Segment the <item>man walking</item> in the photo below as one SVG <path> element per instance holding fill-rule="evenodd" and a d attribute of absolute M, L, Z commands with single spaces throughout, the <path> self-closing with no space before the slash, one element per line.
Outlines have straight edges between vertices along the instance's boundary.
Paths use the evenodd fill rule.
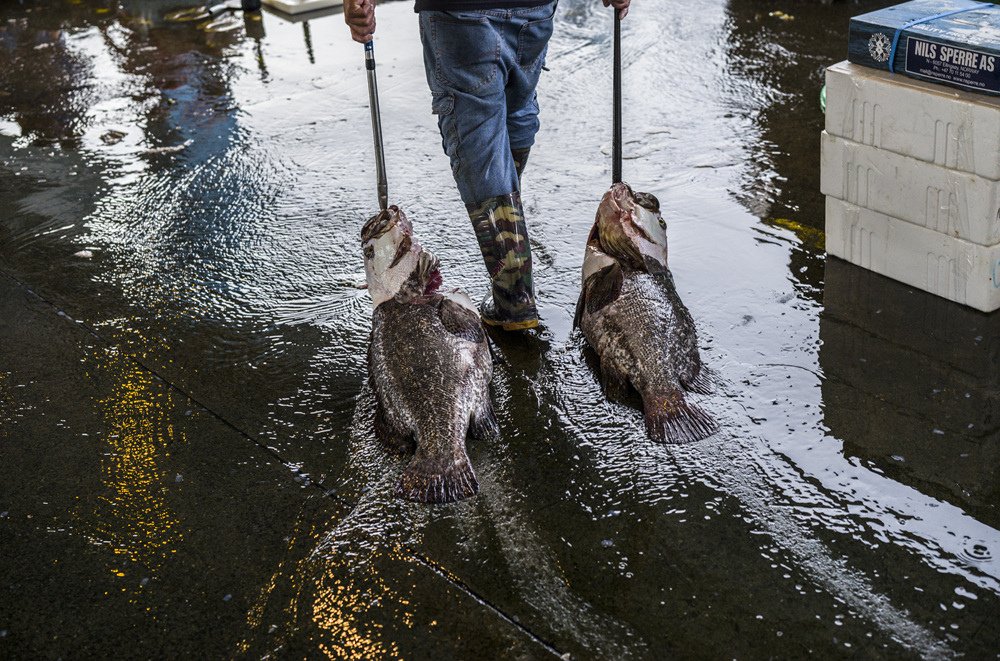
<path fill-rule="evenodd" d="M 416 0 L 426 75 L 432 95 L 432 112 L 437 115 L 441 136 L 461 198 L 466 206 L 492 283 L 491 295 L 479 306 L 483 323 L 510 331 L 537 327 L 538 319 L 532 280 L 531 252 L 520 196 L 520 180 L 539 126 L 536 89 L 553 27 L 553 17 L 558 0 Z M 356 42 L 369 42 L 375 30 L 374 0 L 345 0 L 345 19 Z M 605 6 L 613 6 L 624 19 L 631 0 L 602 0 Z"/>

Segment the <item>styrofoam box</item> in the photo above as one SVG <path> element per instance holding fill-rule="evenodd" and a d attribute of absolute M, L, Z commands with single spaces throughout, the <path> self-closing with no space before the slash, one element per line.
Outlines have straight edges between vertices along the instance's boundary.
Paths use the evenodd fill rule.
<path fill-rule="evenodd" d="M 295 14 L 329 8 L 343 6 L 343 0 L 261 0 L 264 4 L 289 14 Z"/>
<path fill-rule="evenodd" d="M 1000 309 L 1000 245 L 987 247 L 942 234 L 899 219 L 828 196 L 826 200 L 826 252 L 850 262 L 920 289 L 985 312 Z"/>
<path fill-rule="evenodd" d="M 825 128 L 832 135 L 994 180 L 1000 180 L 1000 99 L 949 88 L 845 62 L 828 67 L 826 74 L 827 102 Z"/>
<path fill-rule="evenodd" d="M 824 130 L 822 137 L 821 190 L 824 194 L 953 236 L 989 247 L 1000 243 L 1000 182 L 972 174 L 958 171 L 831 135 Z"/>

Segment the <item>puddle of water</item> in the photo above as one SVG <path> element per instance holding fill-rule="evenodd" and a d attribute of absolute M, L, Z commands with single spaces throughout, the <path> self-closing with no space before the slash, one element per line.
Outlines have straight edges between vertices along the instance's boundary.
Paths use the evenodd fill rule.
<path fill-rule="evenodd" d="M 357 629 L 360 606 L 336 611 L 338 590 L 370 595 L 384 589 L 365 568 L 420 559 L 563 650 L 624 658 L 671 650 L 699 654 L 905 653 L 926 657 L 987 653 L 1000 641 L 986 622 L 1000 598 L 997 461 L 1000 450 L 1000 319 L 963 310 L 824 257 L 817 164 L 822 68 L 842 57 L 847 17 L 878 4 L 793 5 L 788 21 L 744 0 L 652 1 L 625 21 L 625 179 L 659 198 L 669 225 L 671 260 L 680 294 L 696 319 L 704 357 L 723 385 L 699 403 L 726 425 L 717 439 L 667 449 L 648 443 L 638 410 L 607 402 L 572 324 L 584 240 L 609 177 L 610 21 L 599 2 L 562 1 L 539 95 L 543 126 L 524 183 L 544 328 L 536 338 L 500 338 L 495 397 L 505 438 L 469 449 L 483 488 L 477 500 L 447 508 L 420 509 L 389 497 L 400 463 L 383 455 L 372 438 L 364 359 L 370 317 L 357 234 L 376 203 L 362 54 L 337 16 L 290 24 L 267 14 L 251 33 L 236 15 L 211 24 L 162 20 L 178 3 L 70 3 L 57 21 L 33 4 L 0 9 L 0 201 L 13 212 L 0 223 L 0 264 L 255 438 L 354 509 L 336 525 L 302 534 L 310 562 L 275 568 L 275 581 L 298 580 L 318 606 L 279 610 L 294 649 L 399 651 L 394 639 Z M 441 258 L 447 285 L 485 292 L 483 268 L 439 142 L 420 63 L 415 17 L 408 2 L 379 6 L 379 67 L 390 194 L 409 214 L 422 243 Z M 92 259 L 70 259 L 87 247 Z"/>

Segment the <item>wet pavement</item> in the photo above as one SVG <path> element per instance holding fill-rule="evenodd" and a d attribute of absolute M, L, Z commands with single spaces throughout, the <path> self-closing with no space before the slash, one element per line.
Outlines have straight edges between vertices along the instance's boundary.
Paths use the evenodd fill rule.
<path fill-rule="evenodd" d="M 625 22 L 625 180 L 658 196 L 669 225 L 671 267 L 720 388 L 698 402 L 724 423 L 721 434 L 693 445 L 666 448 L 647 441 L 638 410 L 606 401 L 573 319 L 584 240 L 610 176 L 610 14 L 594 1 L 562 0 L 539 93 L 543 126 L 523 184 L 544 327 L 538 334 L 495 338 L 500 361 L 492 387 L 503 438 L 468 447 L 482 487 L 478 498 L 451 506 L 421 507 L 391 497 L 403 461 L 384 454 L 374 440 L 364 357 L 371 320 L 357 233 L 377 205 L 362 55 L 337 14 L 299 23 L 265 13 L 260 23 L 227 16 L 212 23 L 163 21 L 179 2 L 72 0 L 0 5 L 0 570 L 0 656 L 11 658 L 108 656 L 502 658 L 763 658 L 768 657 L 995 658 L 1000 640 L 1000 316 L 970 311 L 825 256 L 818 170 L 822 69 L 845 55 L 847 18 L 886 2 L 786 2 L 787 20 L 750 0 L 641 0 Z M 377 49 L 391 201 L 407 210 L 420 241 L 442 259 L 446 283 L 484 294 L 484 270 L 436 133 L 411 4 L 380 5 Z"/>

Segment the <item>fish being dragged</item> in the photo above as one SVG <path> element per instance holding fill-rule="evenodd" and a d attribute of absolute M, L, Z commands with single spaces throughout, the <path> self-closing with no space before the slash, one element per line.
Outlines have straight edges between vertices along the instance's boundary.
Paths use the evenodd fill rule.
<path fill-rule="evenodd" d="M 370 219 L 361 231 L 367 283 L 375 307 L 368 359 L 369 379 L 376 398 L 375 435 L 388 450 L 403 454 L 416 451 L 397 484 L 396 494 L 405 499 L 428 503 L 451 503 L 477 494 L 478 482 L 465 450 L 466 434 L 483 440 L 499 435 L 489 390 L 493 367 L 487 339 L 475 304 L 461 291 L 440 292 L 442 281 L 437 258 L 414 240 L 411 225 L 399 207 L 391 206 Z"/>
<path fill-rule="evenodd" d="M 626 183 L 616 183 L 603 197 L 587 244 L 583 267 L 583 285 L 576 312 L 575 322 L 600 358 L 601 379 L 607 395 L 620 398 L 631 386 L 642 396 L 647 433 L 655 441 L 677 444 L 702 439 L 718 431 L 718 425 L 705 411 L 686 401 L 685 391 L 704 393 L 710 391 L 710 383 L 699 354 L 693 318 L 678 296 L 667 262 L 666 225 L 660 214 L 658 200 L 651 194 L 634 192 Z"/>

